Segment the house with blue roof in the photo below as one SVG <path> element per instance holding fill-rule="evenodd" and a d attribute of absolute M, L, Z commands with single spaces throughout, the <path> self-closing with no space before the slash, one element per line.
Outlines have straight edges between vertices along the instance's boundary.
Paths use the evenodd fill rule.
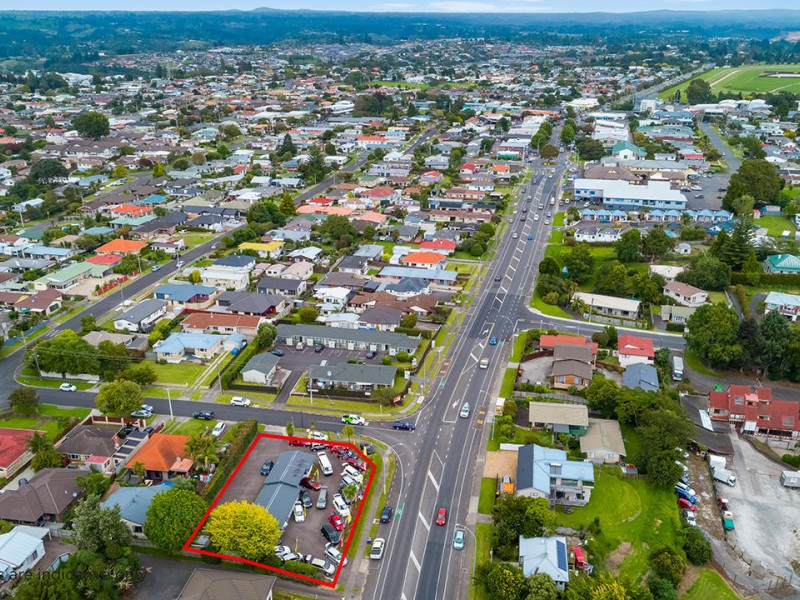
<path fill-rule="evenodd" d="M 764 262 L 764 269 L 766 273 L 787 274 L 796 274 L 800 273 L 800 256 L 788 254 L 776 254 L 768 256 Z"/>
<path fill-rule="evenodd" d="M 568 460 L 566 452 L 560 449 L 546 448 L 533 444 L 519 448 L 518 453 L 517 480 L 517 494 L 528 497 L 549 499 L 551 506 L 558 504 L 572 506 L 584 506 L 589 502 L 594 482 L 594 465 L 589 462 Z"/>
<path fill-rule="evenodd" d="M 159 342 L 153 348 L 158 360 L 163 360 L 170 363 L 179 363 L 186 359 L 197 358 L 203 360 L 209 360 L 223 350 L 224 337 L 219 335 L 175 332 L 171 334 L 167 339 Z"/>
<path fill-rule="evenodd" d="M 137 205 L 158 205 L 167 202 L 167 198 L 165 196 L 157 194 L 152 194 L 144 198 L 133 201 L 132 204 Z"/>
<path fill-rule="evenodd" d="M 146 513 L 154 497 L 160 493 L 168 491 L 170 486 L 160 484 L 155 486 L 143 487 L 122 487 L 108 497 L 100 506 L 104 508 L 112 508 L 117 505 L 120 509 L 120 514 L 122 519 L 134 535 L 143 537 L 143 526 L 146 520 Z"/>
<path fill-rule="evenodd" d="M 658 391 L 659 385 L 657 371 L 654 366 L 643 363 L 635 363 L 628 366 L 623 373 L 623 386 L 632 389 L 640 388 L 646 392 Z"/>
<path fill-rule="evenodd" d="M 190 304 L 205 304 L 217 294 L 217 290 L 215 287 L 192 284 L 163 284 L 154 291 L 154 297 L 157 299 L 166 300 L 171 307 L 183 307 Z"/>

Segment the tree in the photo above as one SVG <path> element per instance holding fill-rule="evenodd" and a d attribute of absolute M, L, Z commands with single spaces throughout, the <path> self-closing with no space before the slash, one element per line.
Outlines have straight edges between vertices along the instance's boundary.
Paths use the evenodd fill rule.
<path fill-rule="evenodd" d="M 341 492 L 346 501 L 351 502 L 355 499 L 358 493 L 358 487 L 354 484 L 349 484 L 344 487 Z"/>
<path fill-rule="evenodd" d="M 37 431 L 34 431 L 32 436 L 27 440 L 26 445 L 28 449 L 31 453 L 36 454 L 45 448 L 52 447 L 52 442 L 50 442 L 45 433 L 41 433 Z"/>
<path fill-rule="evenodd" d="M 206 473 L 208 470 L 208 465 L 211 463 L 217 464 L 219 460 L 217 453 L 216 442 L 214 438 L 200 435 L 196 435 L 189 438 L 186 443 L 184 449 L 191 457 L 195 463 L 203 463 Z"/>
<path fill-rule="evenodd" d="M 569 144 L 573 142 L 575 138 L 575 130 L 574 126 L 571 122 L 567 122 L 562 129 L 559 138 L 562 143 Z"/>
<path fill-rule="evenodd" d="M 258 326 L 256 337 L 256 343 L 259 349 L 263 349 L 272 346 L 277 336 L 277 331 L 275 326 L 269 323 L 263 323 Z"/>
<path fill-rule="evenodd" d="M 642 239 L 642 253 L 653 260 L 661 258 L 674 249 L 675 243 L 674 238 L 669 237 L 662 228 L 657 227 L 650 230 L 646 236 Z"/>
<path fill-rule="evenodd" d="M 106 384 L 102 386 L 96 397 L 96 403 L 98 410 L 105 414 L 118 415 L 126 415 L 133 411 L 137 410 L 141 404 L 143 399 L 141 388 L 137 383 L 127 380 L 118 380 Z"/>
<path fill-rule="evenodd" d="M 660 408 L 647 413 L 644 418 L 644 424 L 640 429 L 643 439 L 648 441 L 642 447 L 637 463 L 647 474 L 648 478 L 657 486 L 664 488 L 671 488 L 682 474 L 682 469 L 675 461 L 675 447 L 684 447 L 692 429 L 691 425 L 685 417 L 670 410 Z"/>
<path fill-rule="evenodd" d="M 678 552 L 670 547 L 664 547 L 653 552 L 649 558 L 650 565 L 656 575 L 670 581 L 675 587 L 679 584 L 685 569 L 685 562 Z"/>
<path fill-rule="evenodd" d="M 309 158 L 299 166 L 299 170 L 302 175 L 304 180 L 309 183 L 317 183 L 324 180 L 330 169 L 325 162 L 324 156 L 318 146 L 313 146 L 309 152 Z"/>
<path fill-rule="evenodd" d="M 551 576 L 546 573 L 537 573 L 527 578 L 527 594 L 525 597 L 526 600 L 559 600 L 559 592 Z"/>
<path fill-rule="evenodd" d="M 144 480 L 146 473 L 146 468 L 142 462 L 138 461 L 132 465 L 131 469 L 140 481 Z"/>
<path fill-rule="evenodd" d="M 605 418 L 613 418 L 615 415 L 616 404 L 620 389 L 617 383 L 613 380 L 602 377 L 597 377 L 592 382 L 584 391 L 584 395 L 590 408 L 594 411 L 601 412 Z"/>
<path fill-rule="evenodd" d="M 94 139 L 99 139 L 109 134 L 109 119 L 104 115 L 96 111 L 88 111 L 75 116 L 72 120 L 72 126 L 82 137 L 86 137 Z"/>
<path fill-rule="evenodd" d="M 62 466 L 64 462 L 64 459 L 61 453 L 59 452 L 50 443 L 50 445 L 39 450 L 33 457 L 31 464 L 31 468 L 36 472 L 37 472 L 45 468 L 57 468 Z"/>
<path fill-rule="evenodd" d="M 294 144 L 290 134 L 286 133 L 283 139 L 281 144 L 276 151 L 276 155 L 282 156 L 288 153 L 289 155 L 293 156 L 296 152 L 296 148 Z"/>
<path fill-rule="evenodd" d="M 540 148 L 540 156 L 544 159 L 549 160 L 553 159 L 558 156 L 558 149 L 554 146 L 550 144 L 546 144 Z"/>
<path fill-rule="evenodd" d="M 640 249 L 642 241 L 641 234 L 638 229 L 632 229 L 622 234 L 619 240 L 614 243 L 614 249 L 617 256 L 618 260 L 624 263 L 635 262 L 641 259 Z"/>
<path fill-rule="evenodd" d="M 22 417 L 29 417 L 37 415 L 39 411 L 39 400 L 37 392 L 34 388 L 20 387 L 11 392 L 9 399 L 10 406 L 15 415 Z"/>
<path fill-rule="evenodd" d="M 575 145 L 581 159 L 585 161 L 597 161 L 605 155 L 605 150 L 602 143 L 598 140 L 594 140 L 589 137 L 581 137 L 576 139 Z"/>
<path fill-rule="evenodd" d="M 738 315 L 734 309 L 722 304 L 700 306 L 687 321 L 687 331 L 685 335 L 688 348 L 696 353 L 700 358 L 709 362 L 712 366 L 724 368 L 735 362 L 742 355 L 742 348 L 738 341 L 739 320 Z"/>
<path fill-rule="evenodd" d="M 686 89 L 687 102 L 690 104 L 700 104 L 709 102 L 713 99 L 713 95 L 710 84 L 706 81 L 700 78 L 696 78 L 691 80 Z"/>
<path fill-rule="evenodd" d="M 89 315 L 81 317 L 81 335 L 85 335 L 90 332 L 98 330 L 96 319 L 93 315 Z"/>
<path fill-rule="evenodd" d="M 627 268 L 621 263 L 617 261 L 612 261 L 602 265 L 598 272 L 597 277 L 593 291 L 600 294 L 605 294 L 621 296 L 625 296 L 627 287 Z"/>
<path fill-rule="evenodd" d="M 164 166 L 161 162 L 157 162 L 153 167 L 152 174 L 153 178 L 160 178 L 166 176 L 166 170 Z"/>
<path fill-rule="evenodd" d="M 554 258 L 550 257 L 544 257 L 539 264 L 539 275 L 545 275 L 560 276 L 561 268 L 558 263 Z"/>
<path fill-rule="evenodd" d="M 296 207 L 295 203 L 290 194 L 284 193 L 280 201 L 279 205 L 279 209 L 282 214 L 288 217 L 296 215 Z"/>
<path fill-rule="evenodd" d="M 726 210 L 734 210 L 734 202 L 743 196 L 748 195 L 752 196 L 757 203 L 772 204 L 776 202 L 781 188 L 780 177 L 776 166 L 765 160 L 752 159 L 743 161 L 736 173 L 731 176 L 722 205 Z"/>
<path fill-rule="evenodd" d="M 341 435 L 345 437 L 349 442 L 351 442 L 356 433 L 353 425 L 348 423 L 342 428 Z"/>
<path fill-rule="evenodd" d="M 348 246 L 357 236 L 357 232 L 355 228 L 347 217 L 336 215 L 331 215 L 319 226 L 319 234 L 330 241 L 345 240 L 349 240 Z"/>
<path fill-rule="evenodd" d="M 16 587 L 14 595 L 15 600 L 68 600 L 77 597 L 77 591 L 71 581 L 64 577 L 56 577 L 49 573 L 45 573 L 32 571 L 28 571 Z"/>
<path fill-rule="evenodd" d="M 301 323 L 314 323 L 319 315 L 319 311 L 315 307 L 311 306 L 304 306 L 298 310 L 298 317 Z"/>
<path fill-rule="evenodd" d="M 653 600 L 677 600 L 678 596 L 676 588 L 669 580 L 656 576 L 648 577 L 647 584 L 648 588 L 652 596 Z"/>
<path fill-rule="evenodd" d="M 492 545 L 496 550 L 498 558 L 509 560 L 513 559 L 517 551 L 516 547 L 520 534 L 529 537 L 538 537 L 547 534 L 552 531 L 555 525 L 555 514 L 549 510 L 549 504 L 547 500 L 541 498 L 537 499 L 526 497 L 507 495 L 502 495 L 495 504 L 493 511 L 492 536 Z"/>
<path fill-rule="evenodd" d="M 199 284 L 202 280 L 202 278 L 201 274 L 199 270 L 192 270 L 189 276 L 189 281 L 194 284 Z"/>
<path fill-rule="evenodd" d="M 713 551 L 710 543 L 700 529 L 690 526 L 683 529 L 683 548 L 686 553 L 687 559 L 693 564 L 702 566 L 708 563 L 712 559 Z"/>
<path fill-rule="evenodd" d="M 731 267 L 718 258 L 709 253 L 703 252 L 692 258 L 688 268 L 677 275 L 677 280 L 694 286 L 704 290 L 715 291 L 723 290 L 730 285 L 731 277 Z"/>
<path fill-rule="evenodd" d="M 111 484 L 111 480 L 102 473 L 93 469 L 88 475 L 77 478 L 76 482 L 78 486 L 85 490 L 87 496 L 96 496 L 100 497 L 107 491 Z"/>
<path fill-rule="evenodd" d="M 157 379 L 157 374 L 154 368 L 151 364 L 144 362 L 131 364 L 118 374 L 118 378 L 128 380 L 136 383 L 140 386 L 146 386 L 154 383 Z"/>
<path fill-rule="evenodd" d="M 645 415 L 661 406 L 662 402 L 661 394 L 657 392 L 645 392 L 640 388 L 632 389 L 625 387 L 620 389 L 616 399 L 615 412 L 620 423 L 632 423 L 638 427 Z"/>
<path fill-rule="evenodd" d="M 122 164 L 117 164 L 112 172 L 111 179 L 121 179 L 127 177 L 128 173 L 128 169 Z"/>
<path fill-rule="evenodd" d="M 43 158 L 34 162 L 31 166 L 29 176 L 30 180 L 34 183 L 47 186 L 52 185 L 66 179 L 69 173 L 65 166 L 58 159 Z"/>
<path fill-rule="evenodd" d="M 290 437 L 293 437 L 294 431 L 294 426 L 293 422 L 289 421 L 291 422 L 287 422 L 285 429 L 286 429 L 286 435 Z"/>
<path fill-rule="evenodd" d="M 130 529 L 122 520 L 119 505 L 107 508 L 100 507 L 99 496 L 87 496 L 74 509 L 72 527 L 73 531 L 72 542 L 81 550 L 87 550 L 98 553 L 107 557 L 118 557 L 123 549 L 130 545 L 132 535 Z"/>
<path fill-rule="evenodd" d="M 565 255 L 563 261 L 568 271 L 568 276 L 577 283 L 580 284 L 588 280 L 591 275 L 594 265 L 594 259 L 588 244 L 584 242 L 576 245 L 569 254 Z"/>
<path fill-rule="evenodd" d="M 265 200 L 253 204 L 249 210 L 247 216 L 248 223 L 265 223 L 274 226 L 281 226 L 285 224 L 286 220 L 286 216 L 275 202 L 270 200 Z"/>
<path fill-rule="evenodd" d="M 262 561 L 268 556 L 272 555 L 280 535 L 280 530 L 277 520 L 263 507 L 247 501 L 231 501 L 217 506 L 212 512 L 206 524 L 206 531 L 209 535 L 211 542 L 220 553 L 231 554 L 253 561 Z"/>
<path fill-rule="evenodd" d="M 143 530 L 146 537 L 158 548 L 172 554 L 178 553 L 184 545 L 207 510 L 207 503 L 193 491 L 170 489 L 155 496 L 148 507 Z"/>
<path fill-rule="evenodd" d="M 777 311 L 770 311 L 763 318 L 760 323 L 761 346 L 758 351 L 758 361 L 764 368 L 766 375 L 773 379 L 781 378 L 785 373 L 784 360 L 792 335 L 787 319 Z"/>
<path fill-rule="evenodd" d="M 9 522 L 4 520 L 0 520 L 0 535 L 2 535 L 8 533 L 14 529 L 15 525 Z"/>
<path fill-rule="evenodd" d="M 414 313 L 408 313 L 410 314 L 403 315 L 400 320 L 400 326 L 403 328 L 412 329 L 416 327 L 418 319 L 417 315 Z"/>
<path fill-rule="evenodd" d="M 525 591 L 526 583 L 525 577 L 521 569 L 508 563 L 498 563 L 487 576 L 486 586 L 491 597 L 500 600 L 518 600 Z"/>

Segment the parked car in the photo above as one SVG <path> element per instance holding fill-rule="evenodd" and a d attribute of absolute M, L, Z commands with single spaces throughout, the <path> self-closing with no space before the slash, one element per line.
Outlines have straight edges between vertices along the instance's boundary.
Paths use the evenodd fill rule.
<path fill-rule="evenodd" d="M 348 456 L 344 461 L 345 464 L 356 468 L 363 472 L 367 470 L 367 465 L 364 460 L 359 458 L 356 456 Z"/>
<path fill-rule="evenodd" d="M 342 473 L 342 478 L 343 486 L 355 485 L 357 488 L 359 485 L 359 481 L 350 474 L 346 473 Z"/>
<path fill-rule="evenodd" d="M 360 445 L 360 449 L 368 456 L 374 453 L 374 449 L 372 445 L 368 443 L 361 443 Z"/>
<path fill-rule="evenodd" d="M 333 528 L 337 531 L 341 531 L 345 528 L 344 522 L 341 517 L 333 510 L 328 519 L 329 522 Z"/>
<path fill-rule="evenodd" d="M 362 417 L 358 415 L 352 414 L 342 415 L 341 422 L 343 423 L 362 426 L 366 424 L 366 420 Z"/>
<path fill-rule="evenodd" d="M 377 538 L 373 540 L 371 547 L 369 558 L 373 560 L 378 560 L 382 559 L 384 553 L 386 540 L 383 538 Z"/>
<path fill-rule="evenodd" d="M 687 509 L 692 511 L 696 511 L 696 506 L 688 501 L 687 499 L 682 497 L 677 497 L 677 506 L 682 509 Z"/>
<path fill-rule="evenodd" d="M 151 272 L 156 272 L 160 270 L 161 266 L 162 265 L 154 265 L 151 270 Z"/>
<path fill-rule="evenodd" d="M 214 427 L 211 433 L 212 437 L 219 438 L 222 434 L 226 426 L 224 422 L 220 421 Z"/>
<path fill-rule="evenodd" d="M 244 398 L 240 396 L 235 396 L 231 398 L 230 405 L 232 406 L 249 407 L 251 404 L 251 400 Z"/>
<path fill-rule="evenodd" d="M 319 558 L 312 558 L 308 563 L 314 566 L 328 577 L 332 577 L 336 571 L 336 567 L 327 561 Z"/>
<path fill-rule="evenodd" d="M 457 529 L 454 534 L 453 543 L 453 548 L 459 551 L 464 549 L 465 545 L 465 533 L 463 529 Z"/>
<path fill-rule="evenodd" d="M 688 485 L 684 483 L 679 482 L 675 484 L 675 488 L 676 492 L 680 489 L 687 493 L 688 496 L 697 496 L 695 490 Z"/>
<path fill-rule="evenodd" d="M 459 415 L 462 418 L 468 418 L 470 415 L 470 406 L 468 402 L 465 402 L 462 406 Z"/>
<path fill-rule="evenodd" d="M 73 392 L 77 391 L 77 387 L 73 384 L 68 383 L 64 383 L 59 386 L 59 390 L 65 392 Z"/>
<path fill-rule="evenodd" d="M 291 549 L 287 546 L 283 545 L 277 545 L 275 548 L 275 555 L 281 558 L 285 555 L 289 554 L 291 553 Z"/>
<path fill-rule="evenodd" d="M 204 410 L 202 411 L 197 411 L 193 412 L 192 417 L 196 419 L 203 420 L 213 420 L 215 413 L 212 411 Z"/>
<path fill-rule="evenodd" d="M 150 436 L 155 430 L 155 428 L 153 427 L 147 427 L 141 430 L 144 435 Z"/>
<path fill-rule="evenodd" d="M 185 266 L 185 261 L 179 260 L 178 262 L 177 260 L 176 266 L 177 268 L 181 268 L 181 267 Z"/>
<path fill-rule="evenodd" d="M 277 348 L 270 351 L 270 354 L 280 357 L 284 356 L 285 352 L 281 349 Z"/>
<path fill-rule="evenodd" d="M 398 430 L 415 431 L 415 426 L 411 423 L 407 421 L 395 421 L 393 424 L 393 429 Z"/>
<path fill-rule="evenodd" d="M 529 241 L 533 240 L 533 237 L 530 233 L 527 238 L 528 240 Z M 537 214 L 536 216 L 538 216 Z"/>
<path fill-rule="evenodd" d="M 138 431 L 138 427 L 132 424 L 129 424 L 125 426 L 119 431 L 119 436 L 123 438 L 125 438 L 129 436 L 133 431 Z"/>
<path fill-rule="evenodd" d="M 293 515 L 295 522 L 300 523 L 305 521 L 305 510 L 303 505 L 299 500 L 294 504 L 293 511 Z"/>
<path fill-rule="evenodd" d="M 366 355 L 366 359 L 370 360 L 375 358 L 377 355 L 378 354 L 374 351 L 369 351 Z"/>
<path fill-rule="evenodd" d="M 321 528 L 321 533 L 326 540 L 330 543 L 338 545 L 341 541 L 341 537 L 338 531 L 330 524 L 326 522 Z"/>
<path fill-rule="evenodd" d="M 320 490 L 316 504 L 316 509 L 325 509 L 327 506 L 328 494 L 328 490 L 327 486 L 322 486 Z"/>
<path fill-rule="evenodd" d="M 324 555 L 329 559 L 335 564 L 341 564 L 341 566 L 346 566 L 349 562 L 342 552 L 337 546 L 339 545 L 330 543 L 326 545 Z"/>
<path fill-rule="evenodd" d="M 262 476 L 268 476 L 272 469 L 274 465 L 274 461 L 270 460 L 266 460 L 262 466 L 260 472 Z"/>
<path fill-rule="evenodd" d="M 387 505 L 383 507 L 380 517 L 380 523 L 390 523 L 393 515 L 393 507 Z"/>
<path fill-rule="evenodd" d="M 346 518 L 350 516 L 350 510 L 348 505 L 345 501 L 341 494 L 338 493 L 333 495 L 332 501 L 332 505 L 334 509 L 342 518 Z"/>
<path fill-rule="evenodd" d="M 497 345 L 497 337 L 495 336 L 491 336 L 489 340 L 489 345 Z"/>
<path fill-rule="evenodd" d="M 439 508 L 436 519 L 436 525 L 441 526 L 446 525 L 447 517 L 447 510 L 444 508 Z"/>
<path fill-rule="evenodd" d="M 293 561 L 297 561 L 300 560 L 301 556 L 291 551 L 280 557 L 283 562 Z"/>
<path fill-rule="evenodd" d="M 687 525 L 692 526 L 697 526 L 695 514 L 690 510 L 684 510 L 683 513 L 684 520 L 685 520 Z"/>
<path fill-rule="evenodd" d="M 299 498 L 305 508 L 312 508 L 313 504 L 311 497 L 308 491 L 302 490 L 299 495 Z"/>
<path fill-rule="evenodd" d="M 137 418 L 150 418 L 153 414 L 153 407 L 144 403 L 139 409 L 131 413 L 131 416 Z"/>
<path fill-rule="evenodd" d="M 304 487 L 311 490 L 317 491 L 321 489 L 321 484 L 307 477 L 303 477 L 300 482 L 300 486 Z"/>
<path fill-rule="evenodd" d="M 316 353 L 320 353 L 324 350 L 324 346 L 321 344 L 315 344 L 313 348 L 313 351 Z"/>

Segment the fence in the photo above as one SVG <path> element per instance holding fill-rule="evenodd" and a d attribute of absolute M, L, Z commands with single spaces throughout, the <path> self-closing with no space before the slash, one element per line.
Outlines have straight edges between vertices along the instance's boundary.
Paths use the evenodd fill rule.
<path fill-rule="evenodd" d="M 536 398 L 549 398 L 558 400 L 563 402 L 586 405 L 588 401 L 584 398 L 577 396 L 568 394 L 548 393 L 527 392 L 521 391 L 514 391 L 514 398 L 521 398 L 531 397 Z"/>

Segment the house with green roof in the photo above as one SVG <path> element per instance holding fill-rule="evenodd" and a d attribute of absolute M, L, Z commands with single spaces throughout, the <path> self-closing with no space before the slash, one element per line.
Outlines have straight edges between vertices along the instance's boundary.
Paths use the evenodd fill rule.
<path fill-rule="evenodd" d="M 785 274 L 800 274 L 800 256 L 788 254 L 778 254 L 768 256 L 764 262 L 764 269 L 766 273 Z"/>
<path fill-rule="evenodd" d="M 47 274 L 33 282 L 34 289 L 39 290 L 51 289 L 62 290 L 67 289 L 88 278 L 102 278 L 111 270 L 111 266 L 102 264 L 98 265 L 86 262 L 71 264 L 57 271 Z"/>
<path fill-rule="evenodd" d="M 647 153 L 646 150 L 628 141 L 618 141 L 612 148 L 612 155 L 622 160 L 629 160 L 642 159 L 646 158 Z"/>

